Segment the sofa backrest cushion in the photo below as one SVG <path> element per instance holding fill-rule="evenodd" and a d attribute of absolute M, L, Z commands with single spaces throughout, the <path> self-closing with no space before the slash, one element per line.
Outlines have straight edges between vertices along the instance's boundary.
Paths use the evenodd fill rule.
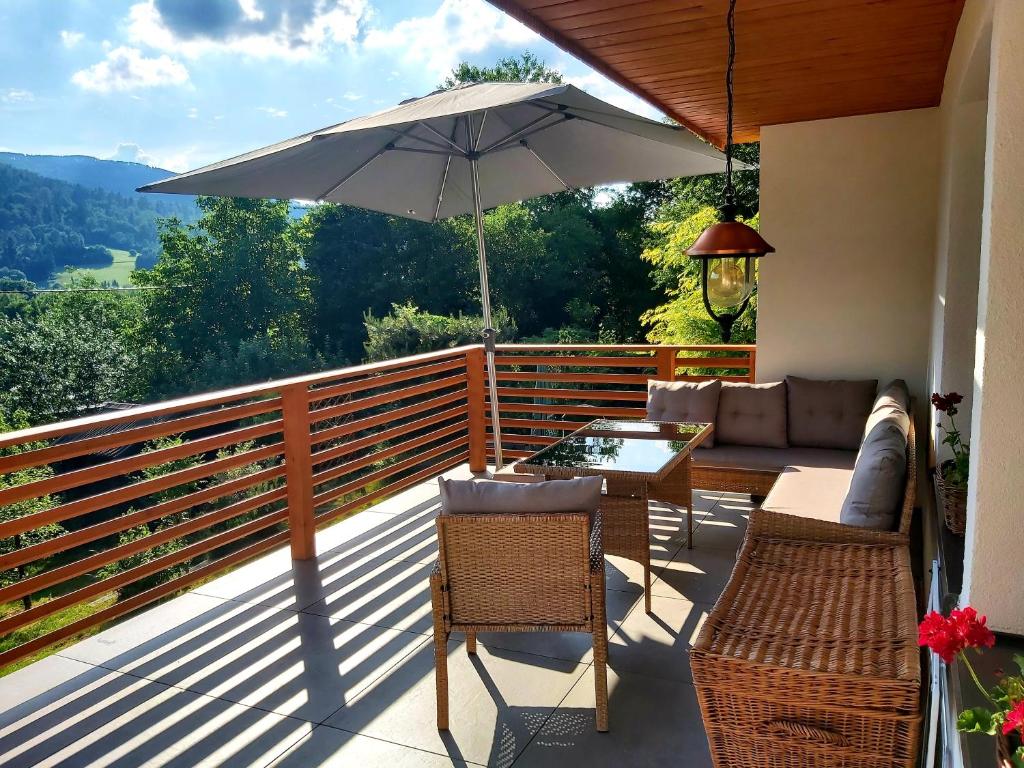
<path fill-rule="evenodd" d="M 903 380 L 894 380 L 881 391 L 868 418 L 862 445 L 857 457 L 852 478 L 840 515 L 840 523 L 882 530 L 895 530 L 901 512 L 906 485 L 908 439 L 911 415 L 909 411 L 910 397 Z"/>
<path fill-rule="evenodd" d="M 716 418 L 722 384 L 719 380 L 708 381 L 696 383 L 688 382 L 671 382 L 655 380 L 648 380 L 647 419 L 656 421 L 679 422 L 714 423 Z M 705 447 L 712 447 L 714 443 L 714 432 L 701 444 Z"/>
<path fill-rule="evenodd" d="M 439 478 L 442 514 L 481 514 L 494 513 L 513 514 L 583 512 L 592 514 L 597 511 L 600 501 L 603 478 L 598 475 L 567 480 L 554 480 L 542 482 L 523 483 L 483 480 L 454 480 Z"/>
<path fill-rule="evenodd" d="M 788 400 L 788 441 L 792 446 L 857 450 L 862 442 L 866 422 L 876 395 L 877 380 L 852 381 L 838 380 L 811 380 L 787 375 L 786 381 Z"/>
<path fill-rule="evenodd" d="M 781 448 L 787 448 L 786 386 L 784 382 L 753 384 L 724 382 L 721 389 L 717 419 L 715 423 L 715 433 L 718 444 L 726 444 Z"/>

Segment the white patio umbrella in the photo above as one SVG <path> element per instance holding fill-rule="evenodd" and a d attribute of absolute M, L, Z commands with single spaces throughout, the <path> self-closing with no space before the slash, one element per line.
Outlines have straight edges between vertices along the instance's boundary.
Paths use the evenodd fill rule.
<path fill-rule="evenodd" d="M 644 118 L 606 103 L 570 85 L 489 82 L 461 86 L 404 102 L 395 107 L 319 130 L 139 188 L 139 192 L 150 192 L 286 199 L 310 199 L 351 205 L 428 222 L 469 213 L 475 214 L 490 403 L 497 467 L 503 466 L 494 356 L 494 339 L 482 211 L 493 206 L 579 187 L 724 172 L 724 156 L 685 130 Z"/>

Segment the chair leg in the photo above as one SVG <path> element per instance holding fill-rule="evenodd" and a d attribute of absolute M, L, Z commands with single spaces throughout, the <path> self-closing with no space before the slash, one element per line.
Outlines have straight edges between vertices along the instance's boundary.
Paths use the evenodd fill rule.
<path fill-rule="evenodd" d="M 435 665 L 437 708 L 437 729 L 443 731 L 447 731 L 449 727 L 449 707 L 448 684 L 447 651 L 447 635 L 443 633 L 439 634 L 435 632 Z"/>
<path fill-rule="evenodd" d="M 477 653 L 477 632 L 466 632 L 466 645 L 467 653 L 473 655 Z"/>
<path fill-rule="evenodd" d="M 608 644 L 604 580 L 595 578 L 595 591 L 593 629 L 593 647 L 595 682 L 595 697 L 596 731 L 601 732 L 609 731 L 608 718 L 608 693 L 607 674 Z"/>

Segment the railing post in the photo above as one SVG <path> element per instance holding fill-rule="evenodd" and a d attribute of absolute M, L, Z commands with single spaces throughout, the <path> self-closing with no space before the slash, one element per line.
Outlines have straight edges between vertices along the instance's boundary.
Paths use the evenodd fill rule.
<path fill-rule="evenodd" d="M 315 529 L 313 514 L 313 494 L 309 394 L 307 384 L 292 384 L 281 390 L 286 479 L 291 551 L 294 560 L 307 560 L 316 556 Z"/>
<path fill-rule="evenodd" d="M 470 472 L 485 472 L 487 467 L 486 450 L 487 434 L 486 430 L 485 375 L 485 359 L 484 348 L 480 346 L 466 351 L 469 458 Z"/>
<path fill-rule="evenodd" d="M 749 354 L 748 382 L 752 383 L 756 383 L 756 348 L 751 348 Z"/>
<path fill-rule="evenodd" d="M 659 346 L 656 351 L 658 379 L 665 381 L 675 381 L 676 377 L 676 365 L 677 349 L 674 347 L 665 347 Z"/>

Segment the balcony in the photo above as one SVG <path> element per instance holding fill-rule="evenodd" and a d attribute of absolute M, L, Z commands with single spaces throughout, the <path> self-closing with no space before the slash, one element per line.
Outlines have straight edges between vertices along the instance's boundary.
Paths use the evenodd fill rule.
<path fill-rule="evenodd" d="M 695 550 L 685 549 L 685 520 L 673 507 L 653 505 L 654 616 L 637 608 L 643 578 L 638 564 L 608 557 L 611 734 L 594 733 L 589 636 L 567 634 L 481 635 L 480 655 L 470 658 L 459 641 L 450 644 L 451 732 L 441 737 L 435 727 L 428 572 L 435 557 L 436 475 L 465 476 L 484 470 L 490 453 L 483 350 L 468 347 L 199 396 L 0 436 L 1 505 L 33 505 L 29 514 L 3 516 L 0 536 L 16 543 L 0 557 L 3 572 L 0 666 L 23 662 L 48 649 L 56 653 L 0 679 L 0 762 L 6 765 L 206 764 L 215 765 L 485 764 L 503 766 L 574 762 L 610 765 L 656 763 L 684 754 L 694 766 L 708 764 L 707 746 L 689 673 L 687 649 L 731 571 L 750 499 L 733 494 L 699 493 Z M 753 380 L 754 347 L 559 346 L 500 346 L 496 363 L 505 456 L 521 457 L 597 416 L 643 417 L 647 378 L 698 378 L 712 371 L 739 380 Z"/>

